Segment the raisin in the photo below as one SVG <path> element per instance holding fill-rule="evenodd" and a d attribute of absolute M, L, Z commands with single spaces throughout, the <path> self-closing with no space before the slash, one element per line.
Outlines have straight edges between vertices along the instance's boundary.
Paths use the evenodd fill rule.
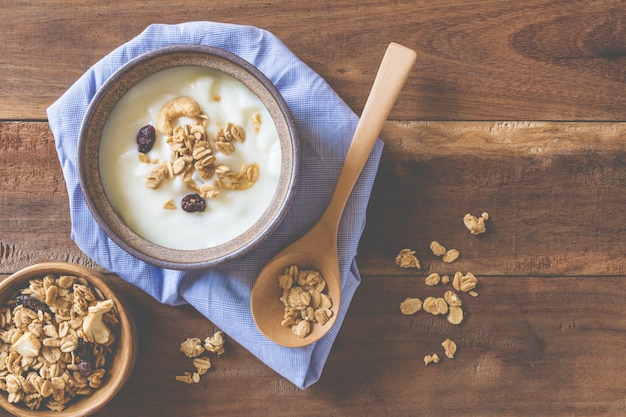
<path fill-rule="evenodd" d="M 156 140 L 155 128 L 150 124 L 143 127 L 138 131 L 136 139 L 138 146 L 138 151 L 141 153 L 145 153 L 149 152 L 152 148 Z"/>
<path fill-rule="evenodd" d="M 31 297 L 27 295 L 18 295 L 15 300 L 17 305 L 22 305 L 27 308 L 36 312 L 41 311 L 48 314 L 53 315 L 53 314 L 48 305 L 41 301 Z"/>
<path fill-rule="evenodd" d="M 187 194 L 182 199 L 181 206 L 184 211 L 189 212 L 203 212 L 206 208 L 206 202 L 200 195 L 196 194 Z"/>
<path fill-rule="evenodd" d="M 81 338 L 78 339 L 78 344 L 74 352 L 76 356 L 78 356 L 82 361 L 93 362 L 94 359 L 93 348 L 92 344 L 88 342 Z"/>
<path fill-rule="evenodd" d="M 82 377 L 86 377 L 90 375 L 92 373 L 93 367 L 92 363 L 84 360 L 78 363 L 77 367 L 79 372 Z"/>

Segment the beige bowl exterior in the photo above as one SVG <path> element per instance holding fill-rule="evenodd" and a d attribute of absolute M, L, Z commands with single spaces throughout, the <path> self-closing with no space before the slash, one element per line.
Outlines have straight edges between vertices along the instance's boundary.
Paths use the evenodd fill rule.
<path fill-rule="evenodd" d="M 250 251 L 272 234 L 284 217 L 291 203 L 295 191 L 299 169 L 298 141 L 294 123 L 288 107 L 278 90 L 264 74 L 246 61 L 224 50 L 200 45 L 177 45 L 154 50 L 131 60 L 108 79 L 99 90 L 92 101 L 83 122 L 78 144 L 78 170 L 81 188 L 87 204 L 97 223 L 114 242 L 124 250 L 139 259 L 156 266 L 170 269 L 185 270 L 205 269 L 240 256 Z M 276 191 L 271 203 L 259 220 L 244 233 L 229 241 L 211 248 L 193 250 L 180 250 L 163 247 L 140 236 L 126 224 L 108 200 L 102 181 L 100 171 L 99 150 L 103 130 L 109 115 L 122 96 L 141 80 L 162 70 L 184 66 L 196 66 L 216 70 L 229 75 L 241 82 L 256 94 L 269 112 L 277 129 L 281 150 L 281 170 Z"/>
<path fill-rule="evenodd" d="M 117 290 L 109 280 L 99 273 L 89 268 L 73 264 L 60 262 L 52 262 L 32 265 L 17 272 L 0 282 L 0 302 L 3 306 L 16 292 L 27 286 L 30 279 L 42 277 L 49 273 L 64 274 L 83 277 L 102 292 L 105 297 L 114 301 L 120 320 L 119 334 L 117 336 L 116 347 L 102 384 L 91 396 L 82 397 L 62 411 L 54 411 L 46 409 L 34 410 L 8 402 L 6 391 L 0 391 L 0 406 L 12 414 L 19 417 L 80 417 L 87 416 L 97 411 L 110 401 L 124 385 L 131 373 L 136 360 L 138 347 L 138 338 L 135 325 L 127 305 L 117 294 Z"/>

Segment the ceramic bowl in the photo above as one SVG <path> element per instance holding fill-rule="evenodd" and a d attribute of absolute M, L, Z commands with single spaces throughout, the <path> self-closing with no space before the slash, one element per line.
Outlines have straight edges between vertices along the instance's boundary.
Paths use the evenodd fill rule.
<path fill-rule="evenodd" d="M 113 300 L 115 310 L 119 318 L 119 326 L 112 331 L 116 338 L 110 346 L 112 353 L 105 365 L 106 373 L 99 388 L 88 396 L 77 395 L 63 411 L 48 410 L 43 404 L 39 410 L 32 410 L 20 403 L 15 404 L 8 401 L 8 393 L 0 390 L 0 406 L 13 415 L 21 417 L 80 417 L 90 415 L 101 408 L 114 397 L 123 386 L 131 374 L 137 356 L 138 344 L 138 339 L 135 325 L 131 313 L 123 300 L 119 297 L 117 288 L 107 279 L 98 272 L 88 268 L 73 264 L 58 262 L 36 264 L 25 268 L 17 272 L 0 282 L 0 305 L 5 306 L 24 288 L 28 288 L 30 280 L 42 278 L 48 274 L 77 276 L 84 279 L 99 291 L 105 299 Z"/>
<path fill-rule="evenodd" d="M 298 141 L 293 119 L 286 103 L 278 90 L 264 74 L 248 62 L 224 50 L 198 45 L 176 45 L 153 50 L 130 61 L 113 74 L 97 92 L 88 109 L 81 129 L 78 146 L 78 170 L 81 188 L 90 211 L 98 224 L 115 243 L 131 255 L 150 264 L 168 269 L 187 270 L 205 269 L 239 257 L 256 247 L 273 233 L 284 217 L 294 195 L 298 177 L 299 156 Z M 118 102 L 135 86 L 146 78 L 179 67 L 194 67 L 210 69 L 228 75 L 246 86 L 262 103 L 275 126 L 280 147 L 280 172 L 277 176 L 277 184 L 271 199 L 258 219 L 239 234 L 221 242 L 193 248 L 176 247 L 146 236 L 130 225 L 113 205 L 104 185 L 100 154 L 103 144 L 103 132 L 110 116 Z M 260 167 L 261 175 L 267 167 Z M 159 223 L 155 222 L 154 227 L 158 229 Z"/>

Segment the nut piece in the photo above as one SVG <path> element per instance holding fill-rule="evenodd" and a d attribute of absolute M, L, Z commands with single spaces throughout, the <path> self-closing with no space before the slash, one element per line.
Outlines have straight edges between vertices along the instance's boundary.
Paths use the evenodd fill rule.
<path fill-rule="evenodd" d="M 100 301 L 94 306 L 89 306 L 87 315 L 84 319 L 82 328 L 86 340 L 92 343 L 96 343 L 101 345 L 108 346 L 113 342 L 114 338 L 113 334 L 107 325 L 103 322 L 103 314 L 110 312 L 114 307 L 114 301 L 109 299 L 105 301 Z"/>
<path fill-rule="evenodd" d="M 430 248 L 432 252 L 435 256 L 443 256 L 446 252 L 446 248 L 436 241 L 432 241 L 430 245 Z"/>
<path fill-rule="evenodd" d="M 165 104 L 158 113 L 157 118 L 156 127 L 159 132 L 165 134 L 170 134 L 173 130 L 172 122 L 180 117 L 185 116 L 193 118 L 197 117 L 201 114 L 201 110 L 197 102 L 189 97 L 183 96 L 174 99 Z"/>
<path fill-rule="evenodd" d="M 407 297 L 400 305 L 400 309 L 403 315 L 411 315 L 421 310 L 423 302 L 418 298 Z"/>
<path fill-rule="evenodd" d="M 445 339 L 441 344 L 443 347 L 447 358 L 453 359 L 457 349 L 457 347 L 456 343 L 449 339 Z"/>
<path fill-rule="evenodd" d="M 483 212 L 480 218 L 478 218 L 470 214 L 466 214 L 463 219 L 465 225 L 472 235 L 476 235 L 481 234 L 486 232 L 485 221 L 489 219 L 489 213 Z"/>
<path fill-rule="evenodd" d="M 30 332 L 26 332 L 14 342 L 11 348 L 14 351 L 25 357 L 30 358 L 34 358 L 39 356 L 41 346 L 41 342 L 35 335 Z"/>
<path fill-rule="evenodd" d="M 410 249 L 402 249 L 398 254 L 395 259 L 396 264 L 403 268 L 414 268 L 421 269 L 420 263 L 417 257 L 414 257 L 415 251 Z"/>
<path fill-rule="evenodd" d="M 443 262 L 450 263 L 454 262 L 459 257 L 460 253 L 458 250 L 454 249 L 450 249 L 444 254 L 442 258 Z"/>

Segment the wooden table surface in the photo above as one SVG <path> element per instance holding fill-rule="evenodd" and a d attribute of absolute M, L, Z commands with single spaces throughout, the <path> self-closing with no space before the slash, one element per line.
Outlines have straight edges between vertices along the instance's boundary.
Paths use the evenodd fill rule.
<path fill-rule="evenodd" d="M 567 0 L 317 1 L 127 1 L 46 0 L 42 1 L 8 1 L 0 10 L 0 276 L 5 277 L 23 267 L 44 260 L 67 261 L 97 267 L 71 241 L 67 192 L 44 111 L 89 67 L 150 24 L 208 20 L 259 26 L 272 32 L 331 85 L 359 115 L 386 45 L 393 40 L 417 50 L 417 64 L 381 135 L 386 144 L 372 196 L 358 258 L 362 280 L 319 382 L 304 391 L 297 389 L 233 341 L 198 385 L 176 382 L 174 377 L 190 367 L 178 348 L 186 337 L 211 335 L 216 327 L 192 308 L 165 306 L 113 276 L 134 306 L 138 318 L 141 351 L 134 371 L 123 391 L 95 416 L 449 416 L 625 416 L 626 412 L 626 114 L 626 3 L 618 0 Z M 472 271 L 479 279 L 478 298 L 464 297 L 467 318 L 458 327 L 430 314 L 401 315 L 398 304 L 408 296 L 441 295 L 443 287 L 425 287 L 424 276 L 431 272 Z M 462 224 L 464 213 L 490 213 L 487 233 L 472 237 Z M 460 250 L 460 260 L 446 266 L 427 249 L 433 239 Z M 401 248 L 413 248 L 422 262 L 422 271 L 398 269 L 393 259 Z M 458 344 L 457 356 L 426 367 L 422 357 L 436 352 L 443 357 L 440 342 L 449 337 Z"/>

